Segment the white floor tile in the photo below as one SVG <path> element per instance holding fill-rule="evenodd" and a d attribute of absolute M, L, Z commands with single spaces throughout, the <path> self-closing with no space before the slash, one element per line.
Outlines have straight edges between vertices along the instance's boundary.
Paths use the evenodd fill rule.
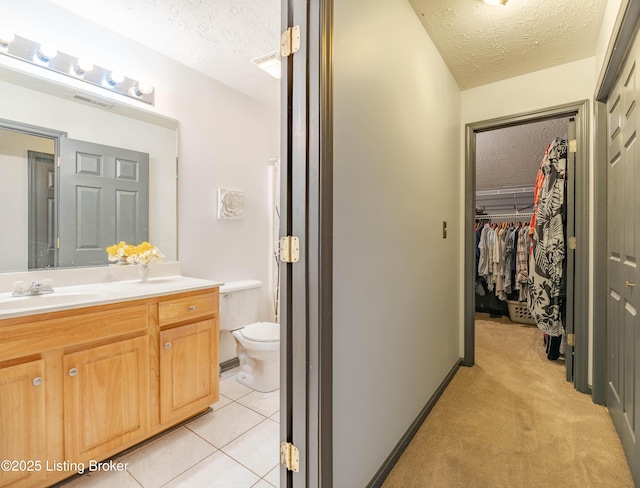
<path fill-rule="evenodd" d="M 172 481 L 163 488 L 248 488 L 254 485 L 259 479 L 259 477 L 223 453 L 218 451 Z"/>
<path fill-rule="evenodd" d="M 268 417 L 279 411 L 280 405 L 280 390 L 274 390 L 276 391 L 266 393 L 254 391 L 238 399 L 237 402 L 250 408 L 267 417 Z"/>
<path fill-rule="evenodd" d="M 237 400 L 237 399 L 254 391 L 250 388 L 237 382 L 235 375 L 234 375 L 219 382 L 219 393 L 233 400 Z"/>
<path fill-rule="evenodd" d="M 270 483 L 272 485 L 277 488 L 279 488 L 280 484 L 280 465 L 278 465 L 265 476 L 264 475 L 264 479 Z"/>
<path fill-rule="evenodd" d="M 194 432 L 218 448 L 222 447 L 246 432 L 264 420 L 265 417 L 250 409 L 236 403 L 232 403 L 218 410 L 211 412 L 188 424 L 187 428 Z"/>
<path fill-rule="evenodd" d="M 266 420 L 221 449 L 221 450 L 248 468 L 262 477 L 278 465 L 279 459 L 279 425 L 271 420 L 267 419 Z"/>
<path fill-rule="evenodd" d="M 274 488 L 273 485 L 264 480 L 260 480 L 259 482 L 252 486 L 254 487 L 251 488 Z"/>
<path fill-rule="evenodd" d="M 279 411 L 268 417 L 272 420 L 276 422 L 280 423 L 280 413 Z"/>
<path fill-rule="evenodd" d="M 102 471 L 93 473 L 86 474 L 80 478 L 64 485 L 65 487 L 80 488 L 141 488 L 141 485 L 126 471 Z"/>
<path fill-rule="evenodd" d="M 219 375 L 219 379 L 222 380 L 232 376 L 236 374 L 239 370 L 239 366 L 236 367 L 231 369 L 224 372 Z"/>
<path fill-rule="evenodd" d="M 224 395 L 220 394 L 218 402 L 217 402 L 210 406 L 215 410 L 218 410 L 232 402 L 232 400 Z"/>
<path fill-rule="evenodd" d="M 129 463 L 128 470 L 139 483 L 145 488 L 155 488 L 161 486 L 187 470 L 214 452 L 216 448 L 186 428 L 181 428 L 119 459 L 119 461 Z"/>

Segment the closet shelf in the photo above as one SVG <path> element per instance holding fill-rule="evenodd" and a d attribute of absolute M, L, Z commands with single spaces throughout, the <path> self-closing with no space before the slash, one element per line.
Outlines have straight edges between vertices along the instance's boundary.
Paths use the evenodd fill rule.
<path fill-rule="evenodd" d="M 519 213 L 527 211 L 532 212 L 534 204 L 534 187 L 519 187 L 515 188 L 506 188 L 491 190 L 476 191 L 476 214 L 487 215 L 496 213 L 513 212 Z"/>
<path fill-rule="evenodd" d="M 493 220 L 491 219 L 500 220 L 505 220 L 509 221 L 518 219 L 522 219 L 529 220 L 533 216 L 533 212 L 522 212 L 520 213 L 513 213 L 486 215 L 477 215 L 475 220 Z"/>

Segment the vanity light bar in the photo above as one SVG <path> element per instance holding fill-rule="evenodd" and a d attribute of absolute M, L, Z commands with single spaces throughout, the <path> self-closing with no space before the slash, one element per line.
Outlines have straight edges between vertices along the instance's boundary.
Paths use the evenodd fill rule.
<path fill-rule="evenodd" d="M 150 84 L 129 78 L 118 72 L 94 65 L 88 60 L 84 58 L 79 59 L 59 51 L 50 44 L 40 44 L 23 37 L 16 35 L 11 36 L 3 30 L 3 34 L 0 40 L 0 53 L 29 63 L 94 85 L 122 95 L 154 105 L 155 90 Z"/>

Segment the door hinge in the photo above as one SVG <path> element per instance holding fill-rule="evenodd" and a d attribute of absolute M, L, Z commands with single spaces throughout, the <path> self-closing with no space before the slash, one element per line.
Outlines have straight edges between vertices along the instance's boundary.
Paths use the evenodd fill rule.
<path fill-rule="evenodd" d="M 280 447 L 281 453 L 281 464 L 285 466 L 287 470 L 295 472 L 299 472 L 299 452 L 298 448 L 291 443 L 287 442 L 282 442 Z"/>
<path fill-rule="evenodd" d="M 57 166 L 58 168 L 60 167 L 61 159 L 59 155 L 57 158 Z"/>
<path fill-rule="evenodd" d="M 56 240 L 56 248 L 59 249 L 60 249 L 60 240 L 59 236 Z"/>
<path fill-rule="evenodd" d="M 299 238 L 295 236 L 285 236 L 280 239 L 280 260 L 283 262 L 294 263 L 299 261 L 300 253 Z"/>
<path fill-rule="evenodd" d="M 290 27 L 282 33 L 281 38 L 281 57 L 287 57 L 292 54 L 298 51 L 300 47 L 300 28 L 297 24 L 296 26 Z"/>
<path fill-rule="evenodd" d="M 569 152 L 574 153 L 578 152 L 577 151 L 577 140 L 575 139 L 569 141 Z"/>
<path fill-rule="evenodd" d="M 569 249 L 575 250 L 577 247 L 577 240 L 575 236 L 572 236 L 568 238 L 568 245 Z"/>
<path fill-rule="evenodd" d="M 567 345 L 571 347 L 574 347 L 575 343 L 575 335 L 571 333 L 572 334 L 567 334 L 566 341 L 567 341 Z"/>

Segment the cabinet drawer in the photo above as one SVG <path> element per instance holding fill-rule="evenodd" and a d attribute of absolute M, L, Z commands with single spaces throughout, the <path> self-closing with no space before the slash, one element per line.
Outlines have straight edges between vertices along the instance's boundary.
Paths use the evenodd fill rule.
<path fill-rule="evenodd" d="M 42 351 L 64 347 L 70 347 L 88 342 L 106 339 L 125 334 L 146 332 L 148 325 L 147 305 L 142 305 L 128 306 L 116 309 L 93 312 L 87 310 L 71 315 L 30 323 L 0 328 L 0 359 L 8 359 L 40 353 Z"/>
<path fill-rule="evenodd" d="M 215 293 L 209 293 L 173 299 L 160 302 L 158 306 L 159 322 L 160 326 L 185 321 L 189 321 L 207 316 L 213 316 L 217 315 L 218 307 L 218 295 Z"/>

